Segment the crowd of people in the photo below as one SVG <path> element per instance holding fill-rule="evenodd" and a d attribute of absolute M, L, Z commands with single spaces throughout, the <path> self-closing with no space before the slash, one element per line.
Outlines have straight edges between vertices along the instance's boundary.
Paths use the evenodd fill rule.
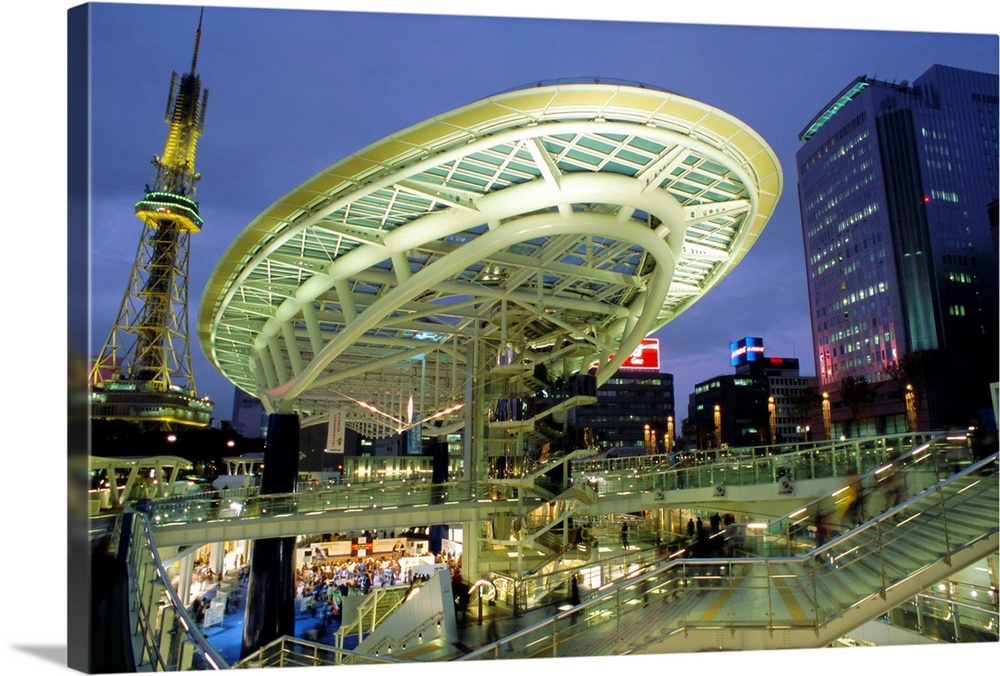
<path fill-rule="evenodd" d="M 430 575 L 420 572 L 406 561 L 403 551 L 396 549 L 391 554 L 339 559 L 322 559 L 304 563 L 296 571 L 296 603 L 299 610 L 313 617 L 319 617 L 328 623 L 342 616 L 344 598 L 354 595 L 366 595 L 376 588 L 406 586 L 425 580 Z M 435 563 L 448 565 L 451 577 L 461 579 L 461 557 L 455 557 L 446 552 L 434 556 Z"/>

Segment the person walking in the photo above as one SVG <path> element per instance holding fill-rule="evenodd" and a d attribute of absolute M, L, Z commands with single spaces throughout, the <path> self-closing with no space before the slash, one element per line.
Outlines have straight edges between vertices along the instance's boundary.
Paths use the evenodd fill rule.
<path fill-rule="evenodd" d="M 628 550 L 628 527 L 627 522 L 623 522 L 621 528 L 621 542 L 623 549 Z"/>

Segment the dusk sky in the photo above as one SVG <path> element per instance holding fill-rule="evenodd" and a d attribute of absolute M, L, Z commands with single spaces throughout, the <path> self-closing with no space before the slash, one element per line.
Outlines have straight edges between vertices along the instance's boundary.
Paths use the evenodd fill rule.
<path fill-rule="evenodd" d="M 813 373 L 794 159 L 798 133 L 844 85 L 862 73 L 890 81 L 914 80 L 934 63 L 998 73 L 998 11 L 978 0 L 910 4 L 849 0 L 832 3 L 768 3 L 722 0 L 709 3 L 512 1 L 504 3 L 294 0 L 282 4 L 312 11 L 240 11 L 235 7 L 273 7 L 278 3 L 215 0 L 206 9 L 198 71 L 211 94 L 196 167 L 204 176 L 197 194 L 207 225 L 192 241 L 192 326 L 205 281 L 230 240 L 267 206 L 325 167 L 409 125 L 511 87 L 562 77 L 603 77 L 642 81 L 716 106 L 752 126 L 773 147 L 783 165 L 785 188 L 774 217 L 744 261 L 717 288 L 661 332 L 667 371 L 675 373 L 680 416 L 694 383 L 729 370 L 728 342 L 746 335 L 760 335 L 772 356 L 798 356 L 806 373 Z M 66 458 L 65 407 L 67 288 L 87 287 L 88 280 L 65 278 L 66 242 L 66 10 L 80 3 L 40 0 L 12 5 L 0 27 L 4 85 L 2 119 L 14 162 L 5 164 L 7 264 L 2 267 L 7 294 L 3 349 L 13 367 L 7 378 L 7 490 L 3 491 L 7 515 L 31 515 L 5 521 L 7 544 L 24 551 L 3 558 L 7 615 L 2 662 L 11 673 L 65 673 L 66 512 L 60 475 Z M 188 69 L 199 6 L 170 0 L 158 5 L 98 5 L 93 28 L 92 303 L 90 335 L 68 334 L 98 352 L 121 300 L 141 231 L 132 206 L 155 175 L 149 160 L 162 150 L 166 129 L 163 118 L 171 72 Z M 216 399 L 218 418 L 230 418 L 232 386 L 212 369 L 194 343 L 197 388 Z M 806 658 L 811 672 L 842 675 L 849 666 L 895 668 L 867 650 L 837 650 L 835 659 Z M 742 652 L 737 660 L 741 673 L 774 672 L 775 656 Z M 713 668 L 737 665 L 721 655 L 671 656 L 671 667 L 692 668 L 687 656 Z M 920 650 L 922 667 L 954 666 L 955 651 Z M 960 655 L 996 660 L 997 644 L 963 648 Z M 527 18 L 448 18 L 454 11 Z M 372 14 L 315 12 L 317 8 L 377 11 Z M 55 478 L 42 482 L 37 471 L 54 468 Z M 630 656 L 637 667 L 665 663 Z"/>
<path fill-rule="evenodd" d="M 208 364 L 196 339 L 197 309 L 205 283 L 231 240 L 268 206 L 324 168 L 382 138 L 429 118 L 507 89 L 559 78 L 613 78 L 647 83 L 717 107 L 750 125 L 772 146 L 782 164 L 785 186 L 776 212 L 749 254 L 720 285 L 660 332 L 662 370 L 674 374 L 677 416 L 686 417 L 687 398 L 697 382 L 729 372 L 729 343 L 745 336 L 762 336 L 768 356 L 799 357 L 802 375 L 814 374 L 794 157 L 800 132 L 841 89 L 861 74 L 889 81 L 914 80 L 934 63 L 997 73 L 997 36 L 857 30 L 715 26 L 632 21 L 452 16 L 208 6 L 205 12 L 197 72 L 210 92 L 204 134 L 199 144 L 196 169 L 204 175 L 197 192 L 205 227 L 191 239 L 190 326 L 197 392 L 215 399 L 217 419 L 230 419 L 233 387 Z M 199 7 L 96 4 L 93 10 L 92 316 L 91 354 L 98 352 L 115 318 L 142 228 L 131 207 L 155 177 L 150 157 L 162 150 L 167 127 L 163 119 L 171 71 L 189 71 Z"/>

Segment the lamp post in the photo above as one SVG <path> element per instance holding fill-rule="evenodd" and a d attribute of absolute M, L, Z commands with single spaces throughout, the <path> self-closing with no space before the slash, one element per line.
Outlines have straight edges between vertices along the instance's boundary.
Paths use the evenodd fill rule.
<path fill-rule="evenodd" d="M 908 425 L 909 431 L 913 432 L 917 430 L 917 416 L 914 387 L 910 384 L 906 385 L 905 399 Z"/>
<path fill-rule="evenodd" d="M 770 431 L 770 444 L 777 444 L 777 428 L 776 405 L 774 397 L 772 396 L 768 398 L 769 425 Z"/>
<path fill-rule="evenodd" d="M 667 429 L 665 441 L 665 449 L 668 453 L 673 450 L 674 438 L 674 420 L 673 416 L 667 416 Z"/>
<path fill-rule="evenodd" d="M 831 437 L 831 415 L 830 402 L 828 393 L 824 392 L 822 395 L 822 412 L 825 436 L 828 441 Z"/>
<path fill-rule="evenodd" d="M 721 408 L 717 403 L 714 407 L 714 420 L 716 440 L 716 447 L 721 449 L 722 437 Z"/>

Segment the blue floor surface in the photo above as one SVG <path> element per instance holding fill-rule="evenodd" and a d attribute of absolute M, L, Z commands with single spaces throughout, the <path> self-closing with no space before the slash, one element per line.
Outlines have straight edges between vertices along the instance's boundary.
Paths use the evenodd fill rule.
<path fill-rule="evenodd" d="M 469 651 L 499 637 L 506 636 L 558 612 L 557 605 L 544 606 L 513 616 L 509 611 L 498 606 L 483 606 L 481 618 L 479 609 L 474 603 L 466 616 L 456 617 L 458 634 L 457 647 Z M 240 605 L 225 615 L 223 623 L 203 630 L 204 636 L 230 666 L 239 661 L 242 643 L 245 607 L 241 601 Z M 295 625 L 295 638 L 312 640 L 331 646 L 335 645 L 334 635 L 340 626 L 339 619 L 334 618 L 331 623 L 325 623 L 320 616 L 312 617 L 307 613 L 296 612 Z M 347 639 L 344 648 L 351 649 L 357 646 L 357 639 Z M 242 600 L 243 588 L 235 588 L 233 596 Z"/>
<path fill-rule="evenodd" d="M 212 647 L 216 649 L 230 666 L 239 661 L 243 637 L 244 609 L 242 605 L 238 610 L 231 611 L 225 615 L 223 623 L 204 629 L 203 633 Z M 296 613 L 295 621 L 295 637 L 300 638 L 308 638 L 317 642 L 329 645 L 335 645 L 334 635 L 340 626 L 340 621 L 335 619 L 329 624 L 325 623 L 320 616 L 311 617 L 308 613 Z M 308 636 L 312 631 L 316 633 Z"/>

